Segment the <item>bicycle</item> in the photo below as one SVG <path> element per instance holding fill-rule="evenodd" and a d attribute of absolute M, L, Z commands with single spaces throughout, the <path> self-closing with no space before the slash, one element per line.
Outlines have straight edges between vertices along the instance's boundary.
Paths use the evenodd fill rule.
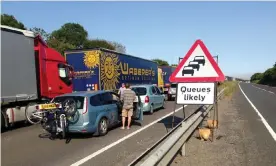
<path fill-rule="evenodd" d="M 37 105 L 35 110 L 29 115 L 27 111 L 26 114 L 26 118 L 29 122 L 33 124 L 37 124 L 40 123 L 43 129 L 47 131 L 50 135 L 51 138 L 61 135 L 63 139 L 64 138 L 65 138 L 68 131 L 68 126 L 70 122 L 75 122 L 71 119 L 75 119 L 75 115 L 79 116 L 77 109 L 75 100 L 70 98 L 65 100 L 61 103 L 49 103 Z"/>

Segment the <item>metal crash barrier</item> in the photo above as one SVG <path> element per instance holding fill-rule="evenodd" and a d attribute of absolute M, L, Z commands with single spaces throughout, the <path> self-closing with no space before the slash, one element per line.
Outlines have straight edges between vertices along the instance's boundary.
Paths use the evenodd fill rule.
<path fill-rule="evenodd" d="M 192 134 L 202 122 L 208 114 L 212 109 L 214 105 L 202 105 L 191 115 L 185 119 L 181 122 L 174 128 L 156 143 L 151 147 L 148 149 L 137 158 L 128 165 L 131 166 L 156 166 L 154 165 L 163 166 L 168 165 L 176 154 L 181 150 L 182 155 L 184 156 L 185 154 L 185 144 L 188 140 L 189 138 Z M 223 95 L 226 88 L 222 89 L 217 95 L 217 100 L 219 100 L 222 95 Z"/>

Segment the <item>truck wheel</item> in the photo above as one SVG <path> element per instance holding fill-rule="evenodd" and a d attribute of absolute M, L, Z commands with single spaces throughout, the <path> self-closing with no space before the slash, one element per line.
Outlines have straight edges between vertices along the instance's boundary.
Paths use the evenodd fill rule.
<path fill-rule="evenodd" d="M 31 103 L 30 103 L 26 106 L 25 111 L 25 116 L 28 122 L 32 124 L 37 124 L 41 122 L 42 118 L 42 116 L 37 114 L 34 114 L 38 117 L 35 117 L 32 115 L 38 111 L 34 108 L 33 107 L 38 104 L 33 102 Z"/>

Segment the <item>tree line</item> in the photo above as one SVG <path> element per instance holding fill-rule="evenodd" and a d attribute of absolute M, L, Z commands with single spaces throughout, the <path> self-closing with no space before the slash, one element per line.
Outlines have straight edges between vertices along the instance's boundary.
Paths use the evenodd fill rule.
<path fill-rule="evenodd" d="M 65 50 L 76 49 L 86 49 L 98 47 L 104 48 L 122 53 L 126 53 L 126 47 L 120 43 L 115 41 L 108 41 L 104 39 L 89 39 L 87 30 L 81 25 L 77 23 L 68 22 L 63 25 L 58 29 L 51 32 L 46 32 L 42 27 L 37 27 L 27 28 L 23 23 L 19 21 L 12 15 L 5 14 L 1 14 L 1 24 L 4 25 L 20 29 L 33 31 L 36 35 L 40 35 L 49 47 L 53 48 L 59 52 L 64 55 Z M 155 62 L 160 66 L 177 66 L 177 64 L 168 65 L 170 64 L 168 62 L 161 59 L 151 59 Z"/>
<path fill-rule="evenodd" d="M 23 23 L 19 21 L 12 15 L 5 14 L 1 14 L 1 24 L 4 25 L 20 29 L 33 31 L 36 35 L 40 35 L 45 41 L 49 47 L 53 48 L 59 52 L 63 55 L 64 55 L 64 51 L 70 49 L 86 49 L 90 48 L 99 47 L 108 49 L 116 51 L 122 53 L 126 53 L 126 47 L 123 45 L 117 42 L 113 41 L 108 41 L 104 39 L 89 39 L 87 30 L 81 25 L 77 23 L 71 23 L 73 22 L 66 23 L 60 27 L 60 28 L 49 33 L 44 30 L 43 28 L 37 27 L 27 28 Z"/>
<path fill-rule="evenodd" d="M 250 80 L 251 82 L 260 84 L 272 86 L 276 86 L 276 61 L 272 67 L 267 69 L 265 72 L 261 73 L 256 73 L 251 76 Z"/>

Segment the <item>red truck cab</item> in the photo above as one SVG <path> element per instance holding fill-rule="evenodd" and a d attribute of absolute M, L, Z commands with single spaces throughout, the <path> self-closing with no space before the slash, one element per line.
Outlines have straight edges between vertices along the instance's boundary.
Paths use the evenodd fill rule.
<path fill-rule="evenodd" d="M 70 93 L 73 91 L 72 78 L 73 68 L 69 65 L 68 65 L 65 59 L 60 53 L 53 49 L 47 46 L 47 45 L 40 36 L 36 36 L 35 41 L 35 48 L 34 46 L 36 61 L 37 69 L 40 69 L 37 72 L 39 80 L 39 84 L 40 93 L 41 97 L 46 98 L 52 98 L 58 95 L 64 94 L 66 93 Z"/>

